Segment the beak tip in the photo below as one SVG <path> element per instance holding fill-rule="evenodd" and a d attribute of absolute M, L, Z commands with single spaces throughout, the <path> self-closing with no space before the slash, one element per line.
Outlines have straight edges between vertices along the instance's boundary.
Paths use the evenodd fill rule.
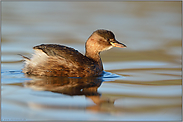
<path fill-rule="evenodd" d="M 115 46 L 121 48 L 125 48 L 128 47 L 124 44 L 120 44 L 119 46 Z"/>

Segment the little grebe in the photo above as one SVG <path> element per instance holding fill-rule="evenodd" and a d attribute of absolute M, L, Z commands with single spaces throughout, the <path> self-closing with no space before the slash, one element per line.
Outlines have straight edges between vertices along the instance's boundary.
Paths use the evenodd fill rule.
<path fill-rule="evenodd" d="M 111 31 L 105 30 L 97 30 L 95 31 L 94 31 L 85 44 L 86 51 L 85 55 L 82 54 L 76 50 L 72 48 L 61 45 L 53 44 L 43 44 L 33 47 L 35 51 L 35 53 L 31 59 L 28 58 L 24 56 L 23 57 L 25 61 L 25 66 L 23 69 L 23 73 L 30 74 L 30 75 L 49 76 L 53 76 L 74 77 L 84 77 L 99 76 L 101 75 L 103 71 L 103 67 L 102 62 L 100 56 L 100 52 L 106 50 L 108 50 L 113 47 L 116 47 L 123 48 L 127 46 L 117 41 L 116 40 L 114 35 Z"/>

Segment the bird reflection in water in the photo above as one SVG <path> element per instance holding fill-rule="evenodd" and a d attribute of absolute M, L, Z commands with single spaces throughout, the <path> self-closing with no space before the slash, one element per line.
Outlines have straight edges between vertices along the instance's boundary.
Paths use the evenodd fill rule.
<path fill-rule="evenodd" d="M 108 99 L 102 98 L 102 99 L 100 98 L 101 94 L 97 91 L 103 81 L 102 77 L 81 78 L 77 78 L 59 77 L 53 77 L 33 76 L 28 76 L 28 77 L 33 79 L 33 80 L 25 82 L 24 85 L 26 87 L 30 88 L 34 90 L 45 91 L 50 91 L 55 93 L 66 94 L 64 95 L 74 96 L 83 95 L 87 98 L 90 98 L 96 105 L 100 105 L 103 103 L 108 103 L 112 102 Z"/>

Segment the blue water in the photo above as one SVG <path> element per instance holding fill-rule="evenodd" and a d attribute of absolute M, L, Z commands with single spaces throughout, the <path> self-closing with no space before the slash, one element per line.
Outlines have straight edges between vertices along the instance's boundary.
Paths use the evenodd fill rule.
<path fill-rule="evenodd" d="M 2 1 L 2 25 L 1 29 L 2 33 L 1 58 L 1 120 L 8 121 L 41 121 L 46 120 L 50 121 L 55 120 L 63 121 L 70 120 L 81 120 L 86 121 L 91 120 L 102 121 L 106 120 L 115 121 L 178 121 L 182 120 L 182 78 L 181 71 L 182 73 L 181 42 L 181 2 L 34 2 L 6 2 Z M 128 48 L 122 49 L 114 48 L 108 51 L 102 52 L 101 55 L 105 71 L 103 77 L 89 78 L 72 78 L 42 77 L 28 76 L 22 73 L 22 69 L 24 65 L 22 58 L 19 54 L 31 57 L 33 51 L 32 47 L 44 43 L 57 43 L 72 47 L 83 53 L 85 52 L 84 46 L 85 42 L 92 32 L 100 28 L 108 29 L 114 32 L 117 40 L 126 44 Z"/>

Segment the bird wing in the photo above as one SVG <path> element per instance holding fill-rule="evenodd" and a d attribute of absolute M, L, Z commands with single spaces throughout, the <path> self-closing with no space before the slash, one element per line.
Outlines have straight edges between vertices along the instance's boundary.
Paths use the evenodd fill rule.
<path fill-rule="evenodd" d="M 76 50 L 72 48 L 66 46 L 54 44 L 42 44 L 34 47 L 33 48 L 33 49 L 37 49 L 41 50 L 49 56 L 53 56 L 65 58 L 65 59 L 70 61 L 75 62 L 81 65 L 86 64 L 88 62 L 92 62 L 88 60 L 91 60 Z"/>

